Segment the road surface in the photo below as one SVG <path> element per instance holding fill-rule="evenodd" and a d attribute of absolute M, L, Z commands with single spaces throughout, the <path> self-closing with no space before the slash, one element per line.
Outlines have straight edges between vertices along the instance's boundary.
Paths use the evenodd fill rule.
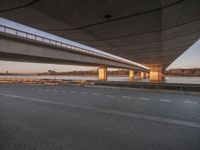
<path fill-rule="evenodd" d="M 3 150 L 200 150 L 200 96 L 182 95 L 178 94 L 155 92 L 140 91 L 113 89 L 94 88 L 75 86 L 62 86 L 40 85 L 6 84 L 0 84 L 0 149 Z"/>

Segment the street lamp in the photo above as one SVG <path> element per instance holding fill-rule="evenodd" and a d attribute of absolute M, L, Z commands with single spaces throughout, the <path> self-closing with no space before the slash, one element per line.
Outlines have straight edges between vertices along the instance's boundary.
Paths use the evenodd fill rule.
<path fill-rule="evenodd" d="M 55 73 L 55 81 L 56 79 L 56 68 L 54 69 Z"/>

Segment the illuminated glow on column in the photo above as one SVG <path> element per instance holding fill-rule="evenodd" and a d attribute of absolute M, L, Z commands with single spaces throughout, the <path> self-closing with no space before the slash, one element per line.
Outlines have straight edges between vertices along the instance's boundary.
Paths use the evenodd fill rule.
<path fill-rule="evenodd" d="M 140 78 L 143 79 L 144 77 L 144 72 L 140 72 Z"/>
<path fill-rule="evenodd" d="M 134 79 L 134 71 L 135 70 L 131 69 L 129 71 L 129 79 L 132 79 L 130 80 Z"/>
<path fill-rule="evenodd" d="M 107 67 L 103 66 L 101 67 L 99 67 L 98 70 L 98 76 L 99 80 L 107 80 Z"/>
<path fill-rule="evenodd" d="M 164 75 L 162 73 L 162 66 L 160 65 L 151 65 L 150 68 L 150 80 L 157 81 L 163 80 L 164 79 Z"/>
<path fill-rule="evenodd" d="M 149 73 L 146 73 L 146 78 L 149 78 Z"/>

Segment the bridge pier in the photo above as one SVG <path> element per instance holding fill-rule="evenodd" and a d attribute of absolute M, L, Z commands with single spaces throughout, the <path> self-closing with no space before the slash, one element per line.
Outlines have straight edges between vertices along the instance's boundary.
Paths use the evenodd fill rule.
<path fill-rule="evenodd" d="M 140 72 L 140 79 L 144 79 L 144 72 Z"/>
<path fill-rule="evenodd" d="M 129 79 L 132 80 L 134 79 L 134 71 L 135 70 L 131 69 L 129 71 Z"/>
<path fill-rule="evenodd" d="M 146 78 L 149 78 L 149 73 L 147 73 L 145 74 Z"/>
<path fill-rule="evenodd" d="M 164 76 L 162 72 L 162 66 L 160 65 L 151 65 L 150 68 L 150 80 L 155 81 L 159 81 L 164 80 Z"/>
<path fill-rule="evenodd" d="M 102 66 L 98 68 L 98 79 L 101 80 L 107 80 L 107 67 L 103 66 Z"/>

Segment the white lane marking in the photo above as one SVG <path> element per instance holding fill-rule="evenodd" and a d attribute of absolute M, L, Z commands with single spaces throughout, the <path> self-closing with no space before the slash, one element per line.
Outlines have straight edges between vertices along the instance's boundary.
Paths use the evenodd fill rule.
<path fill-rule="evenodd" d="M 167 99 L 160 99 L 161 102 L 171 102 L 173 100 Z"/>
<path fill-rule="evenodd" d="M 147 97 L 140 97 L 136 99 L 143 100 L 148 100 L 146 101 L 151 100 L 151 99 Z"/>
<path fill-rule="evenodd" d="M 133 97 L 125 96 L 121 96 L 121 98 L 128 99 L 132 98 Z"/>
<path fill-rule="evenodd" d="M 77 93 L 77 91 L 72 91 L 69 93 Z"/>
<path fill-rule="evenodd" d="M 64 93 L 67 91 L 65 90 L 60 91 L 63 93 Z"/>
<path fill-rule="evenodd" d="M 64 106 L 70 107 L 78 109 L 81 109 L 89 111 L 95 111 L 100 113 L 104 113 L 113 115 L 122 116 L 139 119 L 148 120 L 158 122 L 160 122 L 172 124 L 183 126 L 193 127 L 196 128 L 200 128 L 200 124 L 193 122 L 178 120 L 161 117 L 159 117 L 148 115 L 138 114 L 123 112 L 115 110 L 109 110 L 92 107 L 86 106 L 77 105 L 75 104 L 63 103 L 52 101 L 50 101 L 42 99 L 27 97 L 15 95 L 7 94 L 0 93 L 0 96 L 4 96 L 13 98 L 22 99 L 22 100 L 38 102 L 48 104 Z M 17 100 L 15 99 L 10 99 L 13 100 Z"/>
<path fill-rule="evenodd" d="M 51 89 L 45 89 L 45 91 L 49 91 Z"/>
<path fill-rule="evenodd" d="M 93 93 L 93 95 L 98 96 L 102 94 L 97 93 Z"/>
<path fill-rule="evenodd" d="M 85 92 L 81 92 L 81 94 L 87 95 L 89 93 Z"/>
<path fill-rule="evenodd" d="M 106 95 L 107 97 L 111 97 L 112 98 L 116 96 L 111 95 Z"/>
<path fill-rule="evenodd" d="M 53 92 L 57 92 L 57 90 L 53 90 Z"/>
<path fill-rule="evenodd" d="M 36 88 L 31 88 L 34 90 Z"/>
<path fill-rule="evenodd" d="M 189 104 L 197 104 L 197 102 L 195 101 L 185 100 L 184 103 Z"/>

